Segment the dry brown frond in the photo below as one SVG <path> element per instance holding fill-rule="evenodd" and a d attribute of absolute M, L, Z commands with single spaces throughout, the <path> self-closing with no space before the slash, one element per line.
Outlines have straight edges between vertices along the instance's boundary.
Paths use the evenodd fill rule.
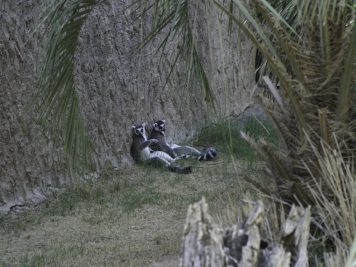
<path fill-rule="evenodd" d="M 342 152 L 338 149 L 332 149 L 322 145 L 320 152 L 317 147 L 313 146 L 313 150 L 317 158 L 316 165 L 320 168 L 318 174 L 321 176 L 317 177 L 312 173 L 310 173 L 313 179 L 314 185 L 308 187 L 315 201 L 315 215 L 319 217 L 323 223 L 325 230 L 325 235 L 329 238 L 333 240 L 336 246 L 346 250 L 352 245 L 356 232 L 356 176 L 352 161 L 346 161 L 343 157 Z"/>

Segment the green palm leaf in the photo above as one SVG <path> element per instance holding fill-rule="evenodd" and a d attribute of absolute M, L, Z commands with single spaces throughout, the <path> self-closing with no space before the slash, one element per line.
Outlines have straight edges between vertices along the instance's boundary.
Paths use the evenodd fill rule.
<path fill-rule="evenodd" d="M 341 80 L 341 84 L 339 92 L 337 107 L 337 117 L 339 121 L 346 122 L 351 119 L 351 112 L 350 114 L 351 109 L 354 104 L 351 100 L 352 100 L 352 94 L 355 94 L 355 87 L 356 79 L 355 75 L 356 55 L 356 22 L 353 20 L 351 23 L 350 27 L 352 27 L 352 36 L 350 42 L 350 48 L 345 58 L 345 68 L 342 75 Z"/>
<path fill-rule="evenodd" d="M 282 89 L 287 94 L 290 101 L 298 119 L 299 123 L 302 127 L 306 129 L 306 125 L 304 115 L 301 109 L 299 101 L 295 96 L 293 89 L 291 85 L 291 80 L 290 76 L 287 72 L 287 69 L 282 60 L 281 60 L 273 42 L 269 38 L 265 32 L 262 25 L 255 19 L 244 5 L 240 0 L 234 0 L 234 1 L 250 25 L 246 24 L 244 20 L 230 13 L 221 3 L 216 0 L 212 1 L 233 20 L 243 31 L 257 47 L 266 59 L 274 72 L 274 73 L 279 79 L 282 85 Z"/>
<path fill-rule="evenodd" d="M 48 21 L 48 38 L 46 46 L 46 58 L 38 82 L 38 88 L 36 96 L 38 101 L 37 110 L 39 114 L 40 121 L 51 134 L 61 140 L 63 135 L 64 151 L 71 169 L 78 171 L 84 171 L 91 165 L 92 161 L 91 153 L 93 149 L 86 131 L 84 122 L 80 112 L 78 98 L 74 84 L 74 59 L 77 42 L 81 28 L 89 14 L 95 6 L 101 2 L 100 0 L 80 0 L 72 1 L 62 0 L 50 6 L 44 13 L 46 15 L 43 22 Z"/>
<path fill-rule="evenodd" d="M 150 1 L 145 1 L 144 7 L 146 7 L 139 17 L 141 17 L 148 12 L 153 13 L 153 21 L 151 31 L 137 49 L 140 50 L 160 34 L 165 31 L 165 36 L 157 49 L 157 52 L 164 52 L 168 42 L 174 40 L 178 42 L 176 53 L 174 57 L 172 66 L 167 78 L 167 82 L 178 61 L 181 60 L 187 65 L 187 87 L 189 86 L 191 81 L 195 80 L 201 84 L 204 90 L 205 101 L 215 107 L 215 97 L 210 85 L 210 82 L 205 71 L 200 55 L 199 55 L 196 42 L 194 38 L 190 12 L 191 6 L 190 1 L 186 0 L 157 0 L 152 5 L 148 5 Z"/>
<path fill-rule="evenodd" d="M 312 170 L 313 174 L 319 177 L 320 167 L 312 166 L 316 159 L 316 155 L 312 148 L 319 147 L 321 142 L 330 147 L 336 146 L 343 147 L 345 157 L 354 156 L 356 135 L 356 127 L 351 117 L 356 115 L 352 105 L 356 100 L 355 87 L 356 46 L 355 23 L 355 9 L 352 5 L 352 1 L 337 1 L 333 0 L 317 1 L 296 0 L 287 2 L 280 0 L 269 1 L 265 0 L 256 0 L 252 1 L 256 9 L 247 8 L 246 2 L 239 0 L 233 0 L 234 6 L 242 16 L 236 16 L 220 0 L 212 0 L 226 15 L 229 19 L 236 23 L 257 47 L 268 63 L 280 86 L 278 88 L 269 82 L 268 86 L 279 105 L 274 105 L 269 111 L 285 142 L 285 152 L 289 157 L 279 157 L 263 143 L 257 143 L 246 137 L 269 163 L 269 167 L 280 189 L 276 196 L 288 201 L 293 198 L 289 189 L 294 188 L 295 198 L 304 203 L 310 203 L 311 199 L 310 194 L 303 189 L 310 182 L 310 174 L 306 169 Z M 270 102 L 262 96 L 261 104 Z M 301 188 L 298 183 L 303 184 Z"/>

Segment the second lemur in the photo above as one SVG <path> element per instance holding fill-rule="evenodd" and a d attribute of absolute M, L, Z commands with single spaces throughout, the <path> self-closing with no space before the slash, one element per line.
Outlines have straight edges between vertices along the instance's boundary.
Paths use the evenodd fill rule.
<path fill-rule="evenodd" d="M 215 148 L 211 147 L 205 149 L 201 151 L 193 147 L 188 146 L 170 145 L 166 142 L 165 133 L 165 120 L 156 120 L 153 124 L 153 128 L 149 138 L 158 140 L 159 141 L 150 145 L 153 150 L 158 151 L 162 151 L 168 154 L 173 158 L 180 157 L 193 157 L 199 160 L 209 160 L 214 159 L 217 155 Z"/>

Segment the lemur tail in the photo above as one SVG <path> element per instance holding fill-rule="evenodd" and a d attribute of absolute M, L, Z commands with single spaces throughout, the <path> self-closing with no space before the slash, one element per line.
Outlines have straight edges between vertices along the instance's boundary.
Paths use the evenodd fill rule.
<path fill-rule="evenodd" d="M 186 159 L 191 157 L 191 155 L 185 154 L 181 155 L 180 155 L 175 158 L 176 159 Z"/>
<path fill-rule="evenodd" d="M 184 167 L 178 166 L 168 165 L 168 169 L 172 172 L 174 172 L 183 174 L 187 174 L 192 172 L 192 170 L 191 166 Z"/>

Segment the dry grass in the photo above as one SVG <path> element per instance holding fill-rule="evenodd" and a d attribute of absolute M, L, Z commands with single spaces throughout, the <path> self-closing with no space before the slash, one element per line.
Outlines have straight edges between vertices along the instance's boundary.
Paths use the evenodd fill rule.
<path fill-rule="evenodd" d="M 318 177 L 313 176 L 312 171 L 309 172 L 313 178 L 314 185 L 309 187 L 309 189 L 315 201 L 314 212 L 314 217 L 315 223 L 321 233 L 317 234 L 318 239 L 315 242 L 316 246 L 321 247 L 324 253 L 323 260 L 326 266 L 355 266 L 350 263 L 346 264 L 348 259 L 355 264 L 355 247 L 356 243 L 354 242 L 356 235 L 356 177 L 353 160 L 348 162 L 343 158 L 341 149 L 331 149 L 323 145 L 318 149 L 314 146 L 312 147 L 318 161 L 315 165 L 320 167 L 318 173 L 322 176 Z"/>
<path fill-rule="evenodd" d="M 99 180 L 80 184 L 76 188 L 62 192 L 54 200 L 33 211 L 29 211 L 19 216 L 13 215 L 7 218 L 2 218 L 0 232 L 0 266 L 144 266 L 166 255 L 179 255 L 181 235 L 188 205 L 205 196 L 210 205 L 211 214 L 228 217 L 230 221 L 234 221 L 230 207 L 224 216 L 224 211 L 228 203 L 235 203 L 244 198 L 246 192 L 251 191 L 250 195 L 255 194 L 241 178 L 240 173 L 244 171 L 240 164 L 234 163 L 228 158 L 221 158 L 217 161 L 197 163 L 192 174 L 188 175 L 179 175 L 159 170 L 135 166 L 116 172 L 110 172 Z"/>

